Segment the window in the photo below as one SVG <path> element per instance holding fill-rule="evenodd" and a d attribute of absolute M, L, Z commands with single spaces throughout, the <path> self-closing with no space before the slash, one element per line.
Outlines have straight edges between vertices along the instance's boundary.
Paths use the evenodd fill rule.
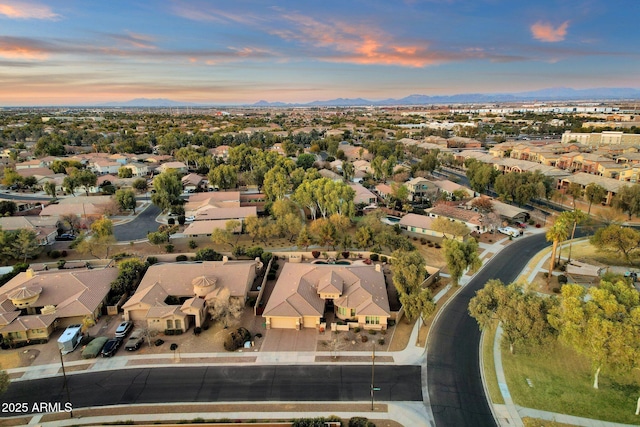
<path fill-rule="evenodd" d="M 166 321 L 167 325 L 167 329 L 173 329 L 173 320 L 170 319 Z"/>
<path fill-rule="evenodd" d="M 338 306 L 337 309 L 338 314 L 342 315 L 343 316 L 347 316 L 347 309 L 343 307 Z"/>
<path fill-rule="evenodd" d="M 366 316 L 365 320 L 366 324 L 380 324 L 380 318 L 377 316 Z"/>
<path fill-rule="evenodd" d="M 175 329 L 182 329 L 181 325 L 181 321 L 178 319 L 176 319 L 175 322 Z"/>

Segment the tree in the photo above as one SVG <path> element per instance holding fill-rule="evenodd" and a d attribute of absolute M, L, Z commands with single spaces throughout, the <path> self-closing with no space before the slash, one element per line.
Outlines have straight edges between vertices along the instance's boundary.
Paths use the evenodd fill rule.
<path fill-rule="evenodd" d="M 591 207 L 593 203 L 601 203 L 604 199 L 607 193 L 606 189 L 600 185 L 593 183 L 591 183 L 586 186 L 584 193 L 586 200 L 589 202 L 587 215 L 591 215 L 590 214 Z"/>
<path fill-rule="evenodd" d="M 329 219 L 325 218 L 319 218 L 313 221 L 312 221 L 309 227 L 309 231 L 315 236 L 317 241 L 320 246 L 326 246 L 324 247 L 332 246 L 335 248 L 338 237 L 338 233 L 336 227 Z"/>
<path fill-rule="evenodd" d="M 217 228 L 213 230 L 212 234 L 211 239 L 213 243 L 222 245 L 227 244 L 233 248 L 237 245 L 238 240 L 240 234 L 238 230 L 242 228 L 242 223 L 238 220 L 229 220 L 225 222 L 225 229 Z M 235 233 L 237 233 L 237 237 L 233 237 Z"/>
<path fill-rule="evenodd" d="M 19 229 L 12 244 L 13 251 L 17 260 L 21 258 L 26 264 L 27 258 L 31 258 L 38 253 L 40 249 L 36 233 L 32 230 L 24 228 L 26 229 Z"/>
<path fill-rule="evenodd" d="M 391 267 L 393 274 L 392 280 L 399 294 L 411 294 L 415 293 L 421 289 L 420 287 L 426 278 L 425 259 L 416 251 L 395 250 L 392 254 L 393 261 Z"/>
<path fill-rule="evenodd" d="M 640 232 L 630 227 L 624 227 L 616 224 L 612 224 L 604 228 L 597 229 L 595 234 L 590 239 L 590 243 L 595 246 L 600 250 L 604 251 L 608 250 L 623 255 L 627 263 L 631 263 L 632 257 L 640 247 Z"/>
<path fill-rule="evenodd" d="M 74 234 L 80 230 L 81 224 L 80 218 L 74 214 L 65 214 L 59 217 L 59 224 L 66 228 Z"/>
<path fill-rule="evenodd" d="M 111 220 L 107 218 L 103 217 L 95 221 L 91 224 L 91 229 L 94 236 L 99 237 L 107 237 L 113 235 L 113 224 Z"/>
<path fill-rule="evenodd" d="M 352 162 L 344 161 L 342 165 L 342 168 L 343 176 L 346 181 L 350 181 L 353 179 L 355 172 L 355 168 Z"/>
<path fill-rule="evenodd" d="M 435 312 L 436 305 L 432 298 L 431 291 L 427 288 L 421 290 L 418 292 L 414 292 L 410 294 L 401 294 L 399 300 L 403 307 L 408 320 L 412 320 L 420 316 L 424 323 L 428 317 Z"/>
<path fill-rule="evenodd" d="M 613 199 L 612 203 L 613 207 L 628 214 L 629 219 L 631 219 L 633 215 L 640 216 L 640 185 L 636 184 L 630 186 L 626 185 L 621 188 Z"/>
<path fill-rule="evenodd" d="M 547 319 L 547 315 L 553 306 L 553 300 L 542 297 L 536 293 L 524 291 L 522 285 L 515 283 L 505 286 L 500 280 L 491 280 L 470 300 L 469 309 L 470 315 L 475 318 L 482 330 L 491 326 L 497 321 L 501 322 L 503 332 L 502 339 L 509 343 L 510 353 L 514 353 L 516 345 L 540 345 L 548 341 L 553 336 L 554 331 Z"/>
<path fill-rule="evenodd" d="M 97 176 L 91 171 L 87 169 L 82 169 L 80 170 L 75 170 L 71 176 L 76 185 L 84 188 L 87 196 L 89 195 L 89 189 L 96 186 L 97 182 Z"/>
<path fill-rule="evenodd" d="M 91 236 L 81 235 L 78 237 L 79 241 L 77 248 L 78 252 L 83 253 L 87 253 L 97 258 L 108 258 L 111 246 L 115 244 L 116 241 L 113 235 L 113 223 L 107 218 L 102 218 L 93 222 L 91 226 L 92 234 Z"/>
<path fill-rule="evenodd" d="M 12 216 L 17 210 L 17 206 L 15 202 L 8 200 L 0 200 L 0 216 Z"/>
<path fill-rule="evenodd" d="M 149 243 L 160 246 L 169 242 L 170 238 L 168 233 L 164 232 L 151 232 L 147 234 L 147 236 Z"/>
<path fill-rule="evenodd" d="M 469 228 L 465 224 L 461 222 L 456 221 L 452 221 L 447 218 L 443 217 L 438 217 L 433 220 L 432 225 L 432 229 L 443 234 L 442 238 L 446 239 L 449 237 L 446 235 L 452 236 L 455 240 L 455 238 L 467 236 L 470 232 Z"/>
<path fill-rule="evenodd" d="M 306 170 L 307 169 L 312 168 L 315 162 L 316 158 L 313 154 L 304 153 L 299 155 L 296 161 L 296 166 L 302 168 Z"/>
<path fill-rule="evenodd" d="M 25 186 L 31 189 L 35 186 L 36 186 L 38 181 L 36 177 L 34 176 L 29 176 L 25 177 L 23 182 Z"/>
<path fill-rule="evenodd" d="M 132 186 L 136 191 L 141 192 L 146 192 L 148 188 L 147 180 L 143 178 L 138 178 L 133 181 Z"/>
<path fill-rule="evenodd" d="M 135 291 L 141 279 L 148 268 L 149 264 L 138 259 L 130 258 L 121 261 L 118 265 L 119 272 L 117 277 L 111 284 L 111 289 L 118 295 L 123 295 L 126 293 L 133 294 Z"/>
<path fill-rule="evenodd" d="M 465 270 L 469 268 L 472 270 L 476 270 L 481 266 L 482 262 L 478 254 L 478 244 L 476 240 L 471 238 L 464 242 L 461 242 L 457 240 L 444 240 L 445 258 L 453 284 L 457 286 Z"/>
<path fill-rule="evenodd" d="M 304 247 L 305 250 L 307 250 L 309 246 L 313 244 L 314 240 L 312 236 L 310 235 L 306 226 L 303 226 L 298 234 L 296 241 L 296 246 L 300 248 L 300 247 Z"/>
<path fill-rule="evenodd" d="M 5 186 L 9 187 L 15 185 L 21 186 L 25 179 L 20 175 L 13 169 L 7 167 L 4 169 L 4 173 L 2 182 Z"/>
<path fill-rule="evenodd" d="M 223 286 L 215 296 L 207 300 L 208 313 L 211 315 L 211 319 L 215 321 L 217 320 L 222 322 L 225 328 L 237 322 L 243 312 L 244 306 L 242 299 L 235 297 L 231 297 L 229 289 Z"/>
<path fill-rule="evenodd" d="M 115 196 L 116 202 L 120 210 L 132 210 L 135 215 L 136 202 L 135 193 L 131 190 L 121 189 L 116 191 Z"/>
<path fill-rule="evenodd" d="M 491 199 L 485 196 L 475 198 L 471 203 L 471 206 L 481 213 L 485 215 L 494 211 L 493 203 Z"/>
<path fill-rule="evenodd" d="M 71 176 L 66 176 L 63 180 L 63 187 L 67 193 L 69 193 L 74 196 L 75 196 L 75 189 L 76 189 L 78 185 L 75 179 Z"/>
<path fill-rule="evenodd" d="M 133 170 L 130 168 L 123 166 L 118 169 L 118 177 L 121 178 L 132 178 L 133 176 Z"/>
<path fill-rule="evenodd" d="M 637 356 L 640 352 L 640 293 L 623 279 L 614 283 L 602 281 L 599 287 L 589 288 L 587 299 L 587 292 L 581 285 L 571 284 L 563 286 L 559 304 L 551 310 L 549 317 L 550 324 L 559 331 L 561 340 L 591 360 L 594 373 L 593 388 L 597 389 L 599 384 L 599 375 L 602 369 L 608 368 L 615 371 L 628 372 L 639 365 Z"/>
<path fill-rule="evenodd" d="M 575 235 L 575 231 L 578 225 L 582 223 L 588 219 L 588 217 L 585 213 L 578 209 L 573 209 L 575 210 L 568 212 L 564 212 L 567 214 L 569 223 L 571 226 L 572 231 L 571 231 L 569 247 L 569 252 L 567 262 L 570 262 L 571 260 L 572 241 L 573 241 Z"/>
<path fill-rule="evenodd" d="M 575 202 L 576 198 L 578 198 L 582 197 L 583 190 L 581 184 L 572 182 L 573 183 L 570 183 L 567 189 L 567 194 L 569 194 L 572 198 L 572 204 L 575 210 Z"/>
<path fill-rule="evenodd" d="M 373 244 L 374 238 L 374 232 L 370 226 L 363 224 L 356 229 L 355 238 L 355 242 L 358 248 L 362 249 L 369 248 Z"/>
<path fill-rule="evenodd" d="M 263 186 L 263 191 L 267 199 L 271 201 L 283 199 L 285 195 L 290 191 L 291 183 L 288 174 L 282 167 L 276 166 L 267 172 L 264 177 Z"/>
<path fill-rule="evenodd" d="M 43 188 L 46 194 L 52 197 L 55 197 L 56 195 L 56 184 L 53 182 L 49 181 L 49 182 L 44 183 Z"/>
<path fill-rule="evenodd" d="M 553 242 L 548 275 L 547 276 L 547 284 L 549 283 L 553 271 L 555 267 L 556 258 L 555 257 L 557 250 L 559 244 L 567 239 L 569 235 L 568 217 L 561 215 L 557 217 L 553 224 L 546 233 L 546 240 Z"/>
<path fill-rule="evenodd" d="M 152 202 L 165 211 L 169 210 L 171 206 L 176 204 L 182 191 L 182 185 L 179 177 L 174 169 L 169 169 L 154 178 L 153 185 L 155 192 L 151 197 Z"/>
<path fill-rule="evenodd" d="M 208 176 L 209 184 L 217 187 L 223 190 L 234 188 L 237 186 L 238 180 L 238 169 L 236 166 L 221 164 L 210 170 Z"/>

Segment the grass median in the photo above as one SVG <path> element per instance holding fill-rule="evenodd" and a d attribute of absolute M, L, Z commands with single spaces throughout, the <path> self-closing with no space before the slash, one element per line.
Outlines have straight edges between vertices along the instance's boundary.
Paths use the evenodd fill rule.
<path fill-rule="evenodd" d="M 482 341 L 483 366 L 486 384 L 488 389 L 491 401 L 495 404 L 503 404 L 505 403 L 498 385 L 494 357 L 494 343 L 497 325 L 493 325 L 493 326 L 485 330 Z"/>

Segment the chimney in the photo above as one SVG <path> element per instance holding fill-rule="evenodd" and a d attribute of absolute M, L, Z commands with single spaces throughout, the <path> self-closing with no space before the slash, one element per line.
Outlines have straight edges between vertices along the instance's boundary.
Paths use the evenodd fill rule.
<path fill-rule="evenodd" d="M 26 271 L 26 277 L 29 278 L 33 278 L 35 275 L 35 273 L 33 269 L 32 268 L 28 268 Z"/>
<path fill-rule="evenodd" d="M 382 271 L 382 267 L 381 264 L 375 264 L 375 270 L 376 272 L 380 272 Z"/>

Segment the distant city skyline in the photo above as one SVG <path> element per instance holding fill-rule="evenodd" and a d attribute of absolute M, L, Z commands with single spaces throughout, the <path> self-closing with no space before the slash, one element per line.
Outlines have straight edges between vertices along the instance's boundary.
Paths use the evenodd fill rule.
<path fill-rule="evenodd" d="M 400 98 L 415 94 L 436 96 L 466 93 L 514 93 L 557 87 L 580 89 L 607 87 L 640 88 L 640 32 L 635 21 L 640 14 L 640 2 L 633 0 L 606 2 L 602 0 L 517 2 L 502 0 L 389 0 L 303 2 L 290 0 L 267 3 L 251 0 L 220 3 L 209 1 L 136 1 L 84 2 L 77 0 L 30 1 L 0 0 L 0 106 L 95 104 L 126 101 L 136 98 L 164 98 L 195 104 L 251 104 L 258 101 L 300 103 L 337 98 L 363 98 L 373 100 Z"/>

